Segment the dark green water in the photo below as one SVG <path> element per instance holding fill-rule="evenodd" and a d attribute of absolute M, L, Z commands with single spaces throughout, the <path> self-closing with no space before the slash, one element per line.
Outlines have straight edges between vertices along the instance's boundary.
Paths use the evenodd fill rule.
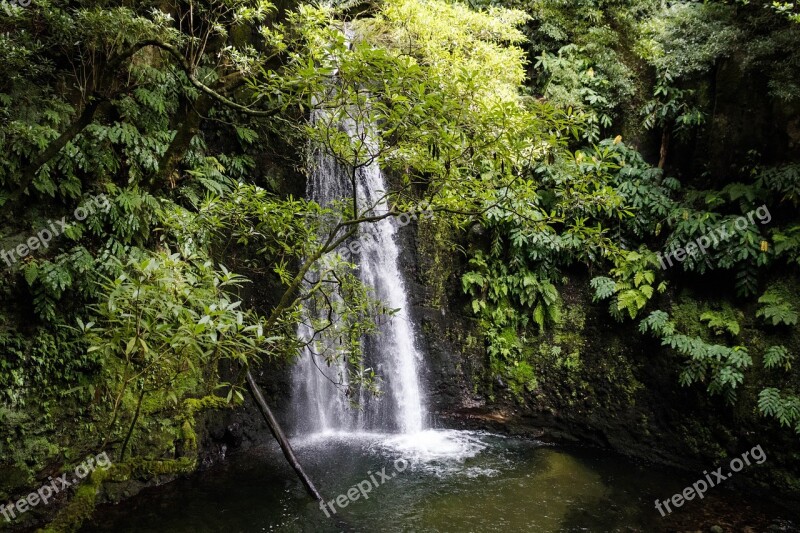
<path fill-rule="evenodd" d="M 443 431 L 401 439 L 378 435 L 339 436 L 296 441 L 296 452 L 323 495 L 330 501 L 359 483 L 371 490 L 335 513 L 339 521 L 328 519 L 318 505 L 310 502 L 276 448 L 229 458 L 225 463 L 187 479 L 149 490 L 118 506 L 100 506 L 93 523 L 84 528 L 84 532 L 311 532 L 345 531 L 374 532 L 646 531 L 705 530 L 717 524 L 727 531 L 739 531 L 748 526 L 754 531 L 795 531 L 784 510 L 734 494 L 723 486 L 710 489 L 705 500 L 693 500 L 663 519 L 654 506 L 655 498 L 666 499 L 699 477 L 693 473 L 672 472 L 597 451 L 549 446 L 535 441 L 470 432 Z M 386 480 L 375 473 L 385 468 Z"/>

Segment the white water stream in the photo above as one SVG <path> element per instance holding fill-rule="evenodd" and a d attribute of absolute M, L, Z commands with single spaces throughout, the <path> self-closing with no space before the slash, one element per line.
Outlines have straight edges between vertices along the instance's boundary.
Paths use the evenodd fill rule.
<path fill-rule="evenodd" d="M 375 291 L 373 295 L 391 309 L 401 309 L 398 314 L 381 320 L 377 333 L 366 343 L 366 361 L 381 378 L 382 396 L 375 397 L 365 391 L 355 391 L 362 409 L 352 408 L 342 390 L 349 382 L 349 369 L 340 356 L 338 364 L 328 366 L 320 353 L 342 351 L 342 347 L 321 341 L 305 350 L 294 371 L 295 415 L 304 433 L 355 431 L 391 431 L 406 434 L 420 433 L 425 427 L 425 413 L 419 375 L 424 360 L 415 343 L 413 323 L 408 313 L 408 299 L 404 281 L 398 265 L 400 251 L 396 242 L 398 223 L 392 216 L 376 222 L 361 224 L 358 235 L 353 238 L 361 248 L 347 260 L 356 264 L 361 281 Z M 324 150 L 315 150 L 313 172 L 307 188 L 307 197 L 324 206 L 353 197 L 348 170 Z M 371 208 L 370 216 L 380 216 L 389 210 L 383 196 L 387 186 L 379 165 L 374 162 L 358 169 L 356 191 L 359 209 Z M 356 142 L 370 143 L 370 135 L 351 119 L 345 119 L 340 126 Z M 310 339 L 313 332 L 308 325 L 299 327 L 298 335 L 303 339 Z"/>

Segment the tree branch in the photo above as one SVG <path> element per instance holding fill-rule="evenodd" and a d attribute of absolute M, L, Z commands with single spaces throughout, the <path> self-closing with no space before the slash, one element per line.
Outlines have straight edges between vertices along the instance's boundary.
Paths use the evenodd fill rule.
<path fill-rule="evenodd" d="M 194 70 L 178 48 L 173 45 L 156 40 L 146 40 L 139 43 L 142 46 L 151 46 L 162 49 L 167 52 L 175 58 L 179 65 L 184 71 L 191 84 L 197 89 L 225 105 L 243 113 L 253 116 L 262 117 L 270 117 L 276 114 L 279 110 L 255 110 L 237 103 L 203 83 L 195 77 Z"/>
<path fill-rule="evenodd" d="M 274 437 L 278 442 L 286 458 L 297 474 L 307 491 L 316 501 L 323 502 L 324 500 L 300 464 L 295 455 L 289 441 L 283 432 L 281 427 L 265 400 L 260 388 L 253 377 L 249 369 L 246 374 L 246 380 L 249 388 L 270 430 Z"/>

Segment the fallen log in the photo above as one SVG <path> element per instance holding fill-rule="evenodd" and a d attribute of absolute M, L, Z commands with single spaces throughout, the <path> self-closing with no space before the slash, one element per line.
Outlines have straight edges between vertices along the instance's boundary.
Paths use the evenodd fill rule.
<path fill-rule="evenodd" d="M 249 388 L 271 432 L 279 444 L 285 457 L 297 474 L 309 494 L 317 501 L 324 502 L 324 500 L 317 490 L 297 459 L 289 442 L 282 430 L 278 422 L 265 400 L 260 388 L 254 379 L 249 369 L 246 375 L 246 380 Z"/>

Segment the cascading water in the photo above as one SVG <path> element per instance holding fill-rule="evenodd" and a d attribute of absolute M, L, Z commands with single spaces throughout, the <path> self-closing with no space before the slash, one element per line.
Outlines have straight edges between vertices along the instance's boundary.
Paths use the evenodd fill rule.
<path fill-rule="evenodd" d="M 374 291 L 374 296 L 391 309 L 400 309 L 399 313 L 378 325 L 378 331 L 366 345 L 366 359 L 382 379 L 383 394 L 376 398 L 362 390 L 359 395 L 360 410 L 351 407 L 341 388 L 347 386 L 348 371 L 341 356 L 338 365 L 328 366 L 319 354 L 323 350 L 335 351 L 340 347 L 328 345 L 321 350 L 306 348 L 294 371 L 295 417 L 301 431 L 308 433 L 339 431 L 389 431 L 412 434 L 423 430 L 425 414 L 418 370 L 424 362 L 414 340 L 414 328 L 408 313 L 408 300 L 404 282 L 398 266 L 400 251 L 395 240 L 399 225 L 392 216 L 376 222 L 362 224 L 356 237 L 361 250 L 348 260 L 357 265 L 361 281 Z M 313 172 L 307 188 L 307 197 L 324 206 L 353 197 L 347 168 L 342 167 L 327 151 L 316 149 L 313 158 Z M 371 207 L 371 215 L 380 216 L 389 210 L 383 195 L 387 185 L 378 164 L 373 162 L 358 169 L 355 194 L 360 208 Z M 370 134 L 352 120 L 346 119 L 339 125 L 356 142 L 370 142 Z M 310 339 L 314 333 L 309 325 L 301 325 L 297 333 L 301 339 Z"/>
<path fill-rule="evenodd" d="M 377 332 L 369 336 L 364 344 L 366 366 L 373 368 L 382 381 L 382 396 L 376 397 L 364 390 L 355 390 L 347 364 L 346 347 L 327 339 L 336 339 L 338 335 L 327 335 L 316 343 L 309 343 L 293 372 L 293 398 L 295 429 L 304 438 L 295 444 L 315 446 L 318 439 L 333 442 L 340 438 L 360 440 L 378 455 L 405 458 L 413 465 L 440 468 L 443 464 L 462 465 L 464 460 L 482 453 L 486 446 L 480 435 L 467 431 L 427 429 L 425 399 L 420 382 L 420 375 L 424 362 L 415 342 L 414 327 L 408 311 L 408 296 L 399 266 L 400 252 L 396 239 L 399 226 L 397 218 L 387 217 L 378 221 L 361 223 L 355 240 L 361 249 L 350 248 L 353 254 L 348 260 L 356 265 L 361 280 L 385 306 L 400 312 L 379 323 Z M 359 166 L 354 179 L 349 173 L 352 169 L 342 165 L 329 153 L 317 146 L 313 152 L 312 171 L 307 188 L 307 197 L 326 207 L 343 201 L 352 202 L 354 196 L 361 215 L 379 216 L 388 212 L 385 194 L 387 187 L 383 174 L 375 159 L 378 147 L 375 141 L 376 126 L 367 120 L 355 120 L 354 116 L 364 118 L 363 109 L 315 110 L 313 118 L 346 133 L 367 164 Z M 307 341 L 314 337 L 313 328 L 305 323 L 298 328 L 298 337 Z M 356 397 L 361 409 L 352 408 L 343 388 Z M 328 365 L 320 353 L 337 353 L 333 364 Z M 306 319 L 319 318 L 323 324 L 328 317 L 324 312 L 317 316 L 308 311 Z M 353 35 L 345 28 L 345 37 L 349 43 Z"/>

